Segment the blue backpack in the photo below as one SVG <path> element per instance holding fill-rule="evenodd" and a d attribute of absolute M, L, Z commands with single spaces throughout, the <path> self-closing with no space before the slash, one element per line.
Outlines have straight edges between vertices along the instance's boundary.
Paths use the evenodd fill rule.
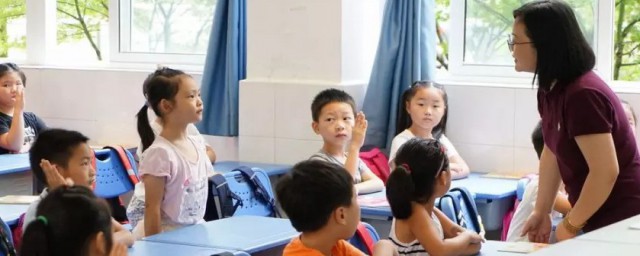
<path fill-rule="evenodd" d="M 16 256 L 17 254 L 13 244 L 11 231 L 8 225 L 1 219 L 0 220 L 0 256 Z"/>
<path fill-rule="evenodd" d="M 452 188 L 452 189 L 440 198 L 437 206 L 443 213 L 455 223 L 466 229 L 474 231 L 480 234 L 484 234 L 484 229 L 480 215 L 478 213 L 474 198 L 466 188 L 460 187 Z"/>

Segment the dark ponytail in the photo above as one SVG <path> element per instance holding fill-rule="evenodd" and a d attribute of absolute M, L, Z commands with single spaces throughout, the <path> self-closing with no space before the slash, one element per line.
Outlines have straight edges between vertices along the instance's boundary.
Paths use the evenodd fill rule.
<path fill-rule="evenodd" d="M 386 195 L 394 217 L 398 219 L 406 219 L 410 217 L 412 213 L 412 201 L 421 204 L 426 204 L 431 198 L 434 192 L 436 179 L 441 172 L 449 169 L 449 162 L 443 145 L 436 140 L 429 139 L 413 138 L 402 145 L 399 149 L 394 161 L 396 167 L 392 172 L 389 177 L 386 184 Z"/>
<path fill-rule="evenodd" d="M 101 231 L 104 235 L 108 253 L 111 249 L 113 244 L 110 208 L 102 199 L 97 198 L 89 188 L 81 186 L 64 186 L 51 191 L 40 203 L 37 208 L 36 219 L 29 223 L 23 237 L 23 241 L 20 255 L 27 256 L 82 256 L 89 255 L 90 242 Z"/>
<path fill-rule="evenodd" d="M 447 94 L 443 85 L 434 82 L 428 81 L 415 81 L 408 89 L 403 92 L 398 108 L 398 112 L 396 122 L 396 135 L 411 127 L 412 123 L 411 118 L 406 109 L 406 106 L 417 93 L 418 89 L 423 88 L 436 88 L 441 91 L 445 107 L 444 113 L 442 118 L 440 122 L 432 129 L 432 134 L 435 139 L 439 139 L 442 135 L 446 133 L 446 127 L 448 116 L 449 105 L 448 104 L 448 98 Z"/>
<path fill-rule="evenodd" d="M 411 203 L 415 189 L 415 185 L 409 170 L 402 166 L 398 166 L 392 171 L 386 183 L 386 195 L 394 217 L 400 219 L 408 219 L 411 215 L 412 209 Z"/>
<path fill-rule="evenodd" d="M 145 104 L 139 111 L 136 116 L 137 116 L 137 130 L 142 142 L 142 152 L 148 148 L 153 142 L 155 138 L 155 135 L 150 125 L 147 112 L 149 107 Z"/>
<path fill-rule="evenodd" d="M 146 150 L 153 142 L 155 138 L 155 135 L 149 123 L 147 111 L 150 107 L 158 117 L 162 118 L 163 114 L 158 105 L 163 99 L 171 101 L 174 99 L 179 90 L 179 85 L 182 77 L 191 77 L 182 71 L 163 67 L 157 70 L 146 78 L 143 84 L 143 93 L 147 101 L 137 114 L 137 130 L 142 142 L 142 151 Z"/>

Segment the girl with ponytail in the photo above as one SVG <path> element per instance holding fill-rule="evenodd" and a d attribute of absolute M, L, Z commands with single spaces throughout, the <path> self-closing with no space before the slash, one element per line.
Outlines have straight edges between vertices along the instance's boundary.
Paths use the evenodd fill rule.
<path fill-rule="evenodd" d="M 181 71 L 164 67 L 157 70 L 146 79 L 144 86 L 147 102 L 138 113 L 138 132 L 141 138 L 143 155 L 139 168 L 142 181 L 144 194 L 141 199 L 136 192 L 128 208 L 127 214 L 134 225 L 133 237 L 140 238 L 203 221 L 207 197 L 207 178 L 209 173 L 213 173 L 213 168 L 208 156 L 205 144 L 201 137 L 189 133 L 187 127 L 202 120 L 203 103 L 200 97 L 200 88 L 192 77 Z M 162 127 L 161 131 L 156 137 L 148 120 L 147 112 L 148 108 L 152 109 Z"/>
<path fill-rule="evenodd" d="M 483 238 L 475 232 L 466 230 L 450 220 L 438 209 L 434 207 L 435 200 L 446 193 L 449 189 L 451 182 L 451 176 L 446 149 L 438 140 L 414 138 L 409 140 L 400 147 L 394 161 L 395 170 L 391 172 L 386 185 L 386 195 L 394 217 L 389 237 L 397 247 L 399 255 L 408 256 L 443 255 L 473 255 L 479 252 Z"/>

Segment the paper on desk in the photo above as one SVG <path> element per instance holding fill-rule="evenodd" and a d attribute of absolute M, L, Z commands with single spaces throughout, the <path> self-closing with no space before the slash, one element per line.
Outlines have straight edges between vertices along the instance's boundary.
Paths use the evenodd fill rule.
<path fill-rule="evenodd" d="M 548 246 L 548 244 L 537 243 L 523 242 L 508 242 L 506 246 L 500 249 L 497 251 L 506 252 L 520 253 L 527 254 L 539 250 Z"/>
<path fill-rule="evenodd" d="M 628 228 L 636 230 L 640 230 L 640 222 L 637 222 L 633 224 Z"/>
<path fill-rule="evenodd" d="M 358 202 L 361 207 L 363 206 L 368 207 L 389 207 L 389 204 L 386 198 L 382 197 L 373 198 L 369 197 L 358 197 Z"/>
<path fill-rule="evenodd" d="M 18 195 L 6 195 L 8 196 L 0 197 L 0 204 L 30 204 L 39 198 L 39 196 Z"/>

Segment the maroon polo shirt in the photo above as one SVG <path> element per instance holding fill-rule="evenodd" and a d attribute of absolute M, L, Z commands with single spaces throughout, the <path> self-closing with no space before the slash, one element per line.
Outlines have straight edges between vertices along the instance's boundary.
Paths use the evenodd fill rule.
<path fill-rule="evenodd" d="M 538 96 L 538 109 L 542 118 L 542 127 L 545 144 L 556 156 L 561 176 L 566 188 L 571 205 L 575 205 L 579 197 L 589 171 L 588 165 L 575 140 L 575 136 L 604 133 L 611 133 L 614 141 L 619 169 L 619 174 L 610 195 L 603 205 L 587 222 L 583 231 L 587 232 L 636 215 L 640 214 L 640 158 L 634 135 L 631 130 L 622 106 L 617 96 L 602 79 L 593 72 L 589 71 L 564 88 L 554 88 L 548 92 L 539 89 Z"/>

